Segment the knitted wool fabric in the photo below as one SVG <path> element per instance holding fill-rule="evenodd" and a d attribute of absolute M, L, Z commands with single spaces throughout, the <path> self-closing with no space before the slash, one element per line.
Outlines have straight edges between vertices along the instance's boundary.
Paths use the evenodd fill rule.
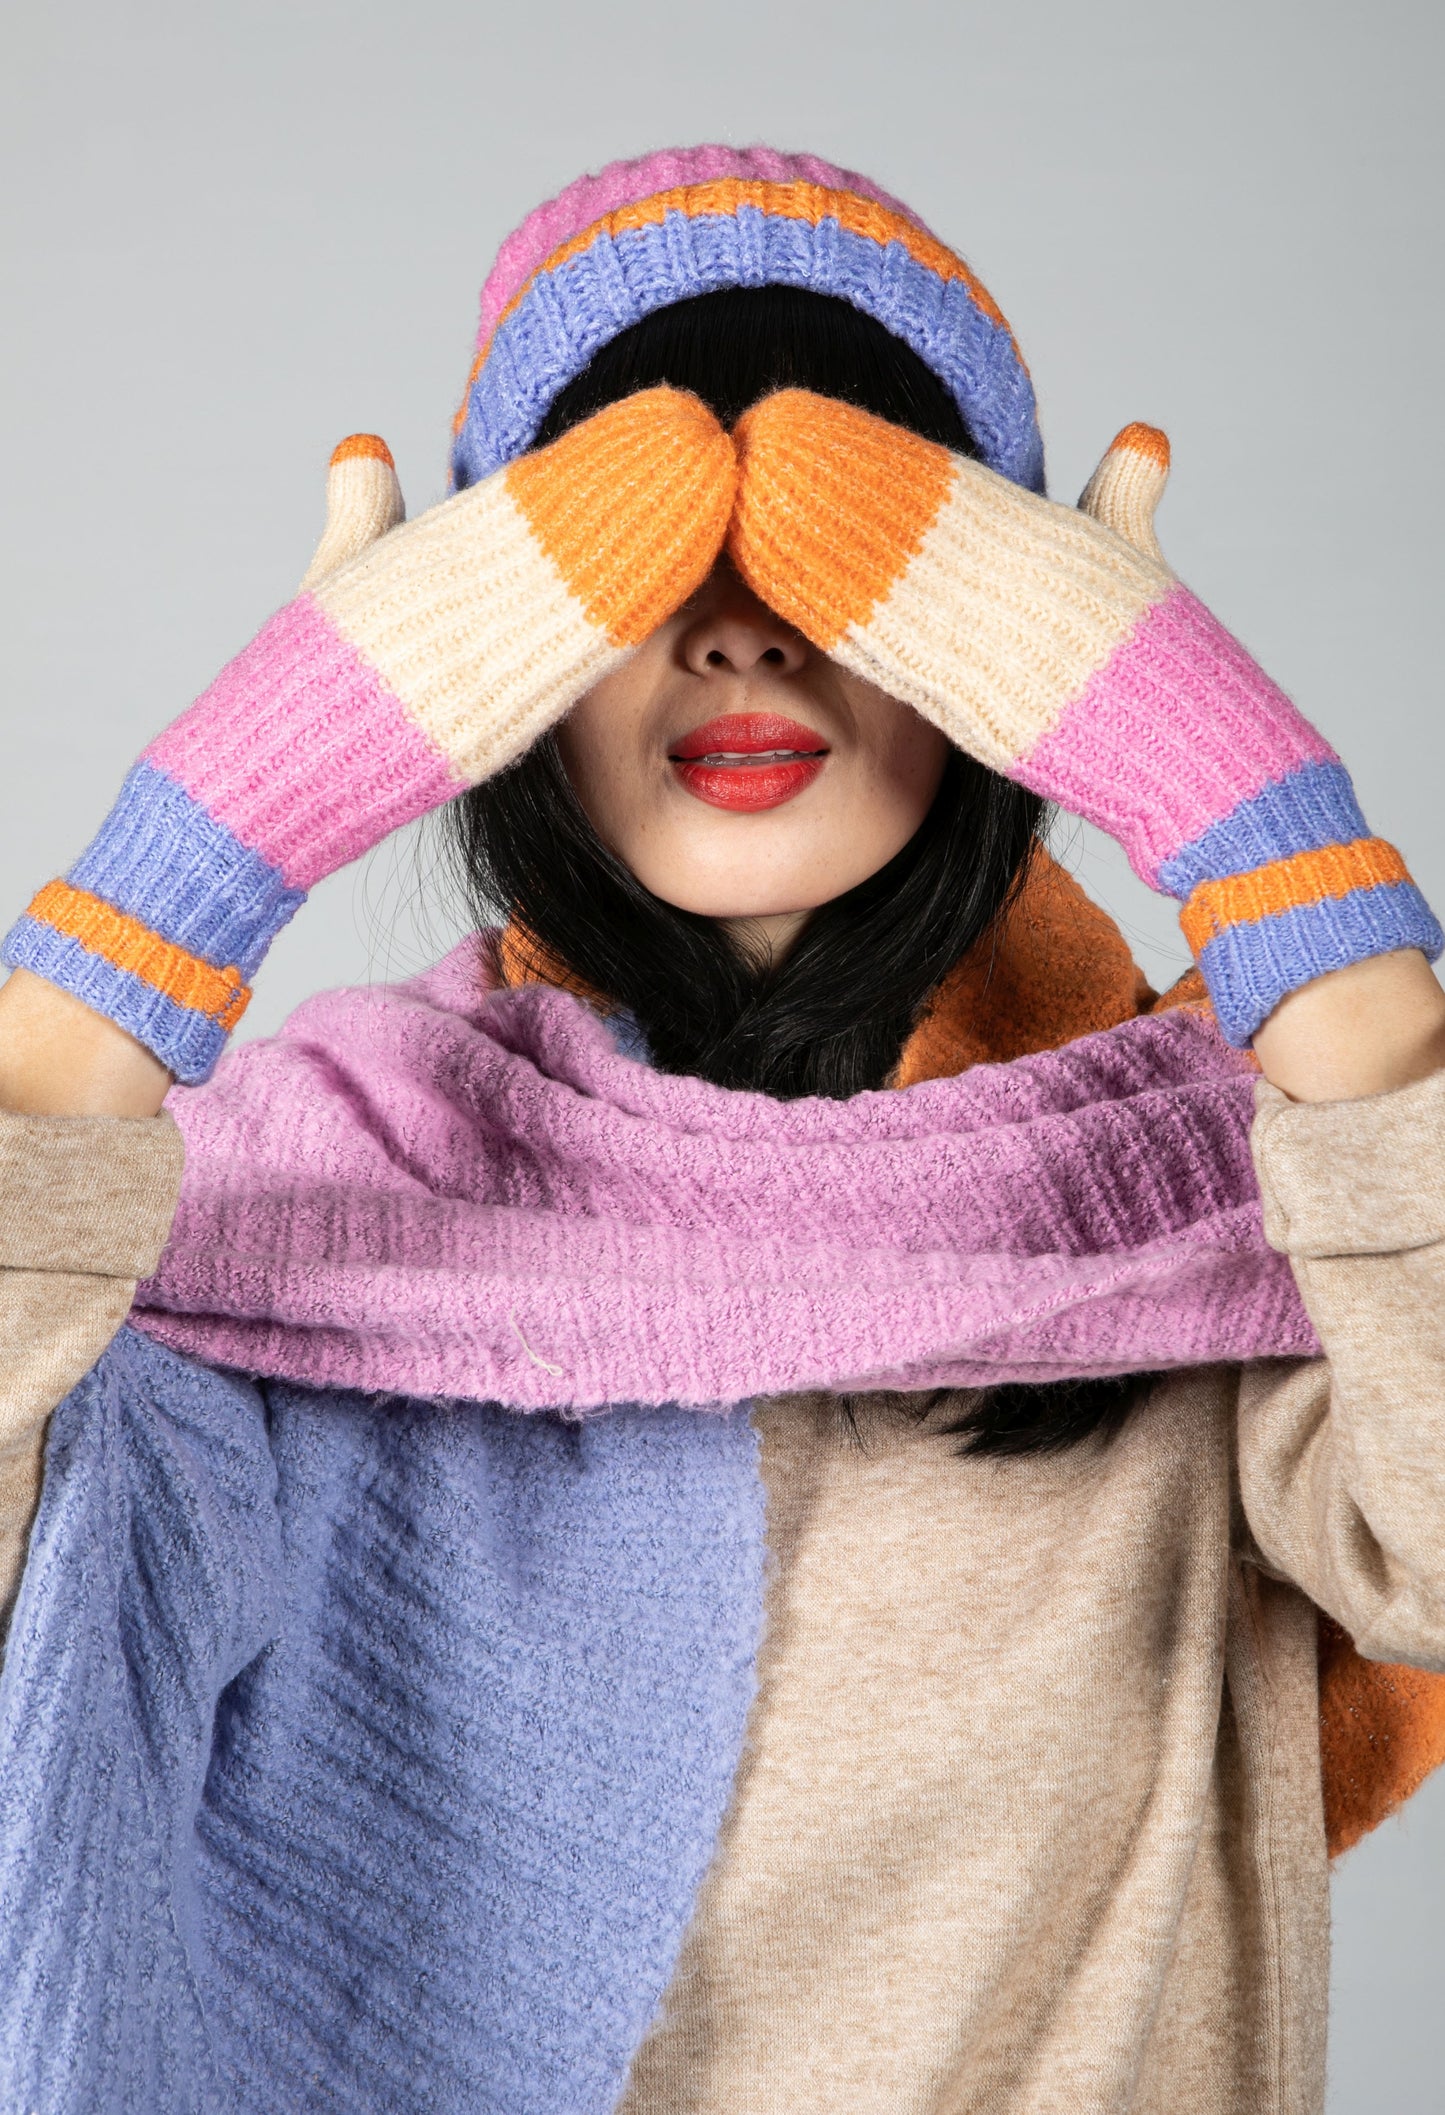
<path fill-rule="evenodd" d="M 1096 520 L 1109 479 L 1122 486 L 1128 465 L 1168 449 L 1163 436 L 1135 426 L 1120 436 L 1080 510 L 1023 491 L 988 468 L 838 400 L 791 389 L 765 398 L 738 421 L 739 493 L 727 549 L 745 581 L 822 651 L 936 722 L 966 752 L 1115 836 L 1145 883 L 1182 900 L 1181 923 L 1229 1040 L 1245 1044 L 1287 993 L 1331 970 L 1398 949 L 1440 954 L 1445 938 L 1394 848 L 1368 833 L 1348 773 L 1329 745 L 1166 565 L 1148 529 L 1138 545 Z"/>
<path fill-rule="evenodd" d="M 125 1329 L 51 1420 L 44 1487 L 0 1687 L 0 2107 L 59 2115 L 600 2115 L 616 2106 L 628 2064 L 666 1984 L 729 1797 L 751 1696 L 763 1573 L 762 1497 L 748 1416 L 625 1410 L 582 1429 L 477 1403 L 446 1406 L 292 1389 L 194 1366 Z"/>
<path fill-rule="evenodd" d="M 397 987 L 324 994 L 305 1004 L 278 1037 L 234 1052 L 205 1090 L 172 1098 L 186 1144 L 186 1179 L 161 1265 L 137 1295 L 136 1324 L 189 1357 L 302 1382 L 603 1415 L 617 1401 L 706 1407 L 801 1389 L 924 1388 L 1306 1355 L 1318 1349 L 1286 1258 L 1265 1243 L 1249 1141 L 1254 1105 L 1252 1065 L 1195 1015 L 1135 1020 L 1062 1049 L 886 1092 L 782 1102 L 631 1062 L 591 1008 L 556 990 L 485 991 L 490 948 L 467 941 L 425 978 Z"/>
<path fill-rule="evenodd" d="M 724 1223 L 753 1237 L 804 1239 L 827 1154 L 832 1106 L 793 1111 L 806 1133 L 806 1186 L 778 1213 L 772 1182 L 755 1183 L 765 1146 L 749 1127 L 758 1099 L 708 1090 L 687 1097 L 688 1116 L 655 1138 L 655 1118 L 674 1085 L 632 1065 L 603 1078 L 569 1045 L 538 1071 L 514 1061 L 542 1023 L 518 1020 L 505 1038 L 514 1051 L 498 1078 L 481 1081 L 471 1020 L 477 1003 L 469 958 L 400 993 L 341 994 L 309 1004 L 290 1035 L 237 1054 L 206 1093 L 175 1097 L 188 1145 L 187 1195 L 164 1263 L 132 1318 L 143 1331 L 198 1358 L 312 1384 L 463 1397 L 481 1384 L 534 1407 L 555 1400 L 574 1346 L 608 1355 L 613 1382 L 684 1392 L 687 1372 L 644 1370 L 649 1335 L 668 1359 L 682 1347 L 696 1394 L 710 1308 L 722 1311 L 725 1371 L 712 1359 L 702 1394 L 751 1383 L 795 1384 L 804 1343 L 831 1302 L 817 1245 L 795 1301 L 769 1290 L 772 1275 L 747 1265 L 718 1277 Z M 962 958 L 906 1045 L 893 1083 L 900 1089 L 1043 1052 L 1113 1029 L 1149 1036 L 1141 1012 L 1208 1012 L 1197 971 L 1156 1001 L 1117 927 L 1046 854 L 1001 928 Z M 1328 1846 L 1333 1857 L 1392 1813 L 1445 1758 L 1445 1677 L 1362 1659 L 1337 1627 L 1321 1619 L 1320 1724 Z M 900 1171 L 907 1112 L 889 1095 L 872 1097 L 848 1149 L 850 1182 L 875 1241 L 895 1211 L 914 1280 L 925 1268 L 914 1224 L 936 1213 L 962 1238 L 994 1189 L 1016 1223 L 1037 1172 L 1011 1150 L 1028 1134 L 1044 1081 L 1069 1079 L 1036 1059 L 1021 1069 L 974 1074 L 973 1090 L 1008 1119 L 991 1140 L 962 1125 L 914 1213 Z M 1155 1101 L 1141 1154 L 1120 1125 L 1109 1126 L 1085 1187 L 1112 1195 L 1115 1237 L 1178 1151 L 1181 1131 L 1217 1136 L 1222 1109 L 1181 1092 L 1178 1081 Z M 1269 1251 L 1217 1289 L 1225 1328 L 1254 1330 L 1233 1354 L 1315 1350 L 1284 1261 Z M 576 1162 L 575 1211 L 599 1212 L 611 1114 L 621 1115 L 622 1217 L 567 1268 L 568 1222 L 554 1215 L 558 1183 Z M 1064 1053 L 1075 1079 L 1117 1094 L 1134 1063 L 1133 1086 L 1159 1088 L 1142 1041 L 1132 1062 L 1109 1036 Z M 1091 1119 L 1087 1094 L 1049 1128 L 1046 1183 L 1053 1241 L 1062 1238 L 1057 1206 Z M 654 1169 L 687 1199 L 689 1228 L 652 1240 L 646 1190 Z M 1047 1320 L 987 1349 L 995 1379 L 1014 1355 L 1059 1357 Z M 507 983 L 550 981 L 557 973 L 513 930 L 500 951 Z M 553 1072 L 580 1127 L 562 1156 L 563 1135 L 539 1123 Z M 485 1170 L 503 1115 L 527 1134 L 516 1163 Z M 881 1187 L 869 1189 L 868 1115 L 886 1125 Z M 526 1197 L 525 1225 L 467 1205 L 500 1194 Z M 680 1239 L 684 1268 L 653 1304 L 645 1289 Z M 967 1080 L 957 1108 L 935 1104 L 923 1130 L 945 1135 L 968 1105 Z M 1197 1313 L 1175 1306 L 1170 1333 L 1200 1353 Z M 707 1137 L 703 1107 L 729 1111 L 741 1138 Z M 897 1286 L 887 1322 L 897 1349 L 912 1288 Z M 1120 1319 L 1100 1287 L 1075 1287 L 1099 1307 L 1116 1342 Z M 1231 1061 L 1242 1126 L 1248 1122 L 1247 1061 Z M 1064 1345 L 1077 1361 L 1086 1337 L 1065 1316 Z M 868 1304 L 859 1282 L 836 1311 L 847 1318 Z M 376 1061 L 389 1015 L 396 1012 L 388 1063 Z M 1213 1040 L 1203 1025 L 1187 1042 L 1203 1058 Z M 631 1300 L 619 1333 L 608 1294 Z M 472 1133 L 478 1107 L 496 1112 L 482 1135 Z M 299 1065 L 308 1089 L 296 1094 L 287 1074 Z M 1144 1296 L 1169 1306 L 1167 1281 Z"/>
<path fill-rule="evenodd" d="M 1209 1009 L 1208 995 L 1197 968 L 1159 997 L 1149 988 L 1117 926 L 1051 857 L 1041 853 L 999 932 L 960 958 L 906 1044 L 892 1083 L 899 1088 L 952 1076 L 974 1065 L 1004 1062 L 1110 1028 L 1145 1012 Z M 1331 1860 L 1343 1854 L 1398 1810 L 1445 1761 L 1445 1676 L 1362 1657 L 1339 1624 L 1319 1615 L 1321 1763 L 1327 1846 Z M 515 927 L 505 935 L 500 960 L 508 984 L 548 981 L 576 991 L 575 983 Z"/>
<path fill-rule="evenodd" d="M 206 1078 L 250 996 L 249 984 L 269 945 L 317 881 L 513 759 L 686 599 L 714 566 L 731 508 L 736 464 L 729 439 L 697 398 L 658 388 L 611 406 L 558 441 L 375 542 L 281 611 L 132 768 L 110 817 L 66 878 L 43 888 L 5 941 L 4 961 L 46 977 L 129 1030 L 186 1083 Z M 369 468 L 353 441 L 335 470 Z"/>
<path fill-rule="evenodd" d="M 607 341 L 658 308 L 723 288 L 786 284 L 843 299 L 871 316 L 913 349 L 949 389 L 986 464 L 1036 491 L 1043 488 L 1043 452 L 1029 375 L 1002 312 L 969 267 L 902 205 L 866 178 L 810 155 L 703 145 L 654 153 L 582 178 L 535 211 L 503 245 L 483 290 L 476 355 L 454 430 L 452 478 L 464 488 L 529 448 L 553 399 Z"/>

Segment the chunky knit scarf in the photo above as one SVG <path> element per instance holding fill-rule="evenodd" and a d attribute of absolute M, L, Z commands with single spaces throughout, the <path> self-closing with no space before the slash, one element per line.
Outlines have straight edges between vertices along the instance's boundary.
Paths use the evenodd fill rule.
<path fill-rule="evenodd" d="M 918 1387 L 1204 1363 L 1315 1349 L 1286 1261 L 1265 1246 L 1248 1145 L 1253 1081 L 1203 1012 L 1182 1009 L 1015 1061 L 954 1072 L 951 1026 L 966 1009 L 960 984 L 904 1059 L 908 1091 L 784 1103 L 661 1073 L 624 1055 L 596 1010 L 556 989 L 489 990 L 484 940 L 408 986 L 327 994 L 299 1010 L 278 1039 L 230 1057 L 209 1087 L 174 1097 L 190 1169 L 171 1243 L 138 1319 L 166 1344 L 206 1360 L 294 1381 L 586 1413 L 620 1402 L 730 1405 L 751 1395 L 809 1388 Z M 1132 965 L 1126 992 L 1096 979 L 1083 1013 L 1119 1019 L 1135 1005 Z"/>
<path fill-rule="evenodd" d="M 577 996 L 550 987 L 515 935 L 471 942 L 410 985 L 326 994 L 298 1010 L 278 1039 L 234 1053 L 209 1086 L 173 1096 L 189 1167 L 171 1244 L 133 1319 L 160 1342 L 207 1362 L 293 1382 L 588 1413 L 626 1402 L 720 1405 L 791 1389 L 964 1385 L 1313 1353 L 1318 1348 L 1285 1260 L 1265 1246 L 1249 1150 L 1252 1064 L 1222 1041 L 1192 979 L 1155 1002 L 1112 922 L 1045 858 L 1002 932 L 961 962 L 904 1052 L 892 1092 L 787 1104 L 661 1074 L 619 1052 L 616 1033 Z M 1322 1644 L 1330 1840 L 1342 1849 L 1399 1803 L 1445 1754 L 1445 1685 L 1413 1671 L 1368 1665 L 1332 1630 Z"/>

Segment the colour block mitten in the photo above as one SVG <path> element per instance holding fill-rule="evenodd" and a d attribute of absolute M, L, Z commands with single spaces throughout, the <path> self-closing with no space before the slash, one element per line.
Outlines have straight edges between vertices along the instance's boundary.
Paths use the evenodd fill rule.
<path fill-rule="evenodd" d="M 1141 879 L 1182 902 L 1181 922 L 1229 1039 L 1244 1044 L 1287 993 L 1326 971 L 1400 948 L 1440 953 L 1443 934 L 1393 847 L 1369 835 L 1345 769 L 1328 744 L 1164 563 L 1151 529 L 1152 504 L 1167 464 L 1167 442 L 1150 428 L 1126 428 L 1075 510 L 1038 497 L 984 467 L 851 406 L 802 391 L 782 391 L 753 406 L 735 428 L 740 484 L 728 550 L 750 587 L 829 656 L 934 720 L 961 749 L 1117 837 Z"/>
<path fill-rule="evenodd" d="M 99 834 L 65 878 L 43 888 L 5 940 L 3 958 L 64 988 L 138 1037 L 183 1081 L 200 1081 L 212 1070 L 268 946 L 314 884 L 410 821 L 510 763 L 696 590 L 715 564 L 733 504 L 736 460 L 730 439 L 699 399 L 661 387 L 629 397 L 403 527 L 390 457 L 371 436 L 344 443 L 332 465 L 333 517 L 305 589 L 142 754 Z"/>

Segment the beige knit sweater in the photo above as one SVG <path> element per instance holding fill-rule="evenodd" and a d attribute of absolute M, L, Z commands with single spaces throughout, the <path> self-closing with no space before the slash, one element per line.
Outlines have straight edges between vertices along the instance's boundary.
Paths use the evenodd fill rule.
<path fill-rule="evenodd" d="M 1302 2115 L 1322 2107 L 1328 1886 L 1320 1802 L 1314 1605 L 1333 1613 L 1367 1655 L 1445 1668 L 1445 1075 L 1370 1101 L 1304 1108 L 1261 1086 L 1254 1142 L 1271 1240 L 1288 1252 L 1328 1358 L 1186 1373 L 1158 1386 L 1116 1439 L 1039 1462 L 963 1461 L 942 1431 L 951 1406 L 902 1398 L 774 1400 L 758 1408 L 770 1518 L 769 1617 L 748 1741 L 729 1813 L 671 1988 L 632 2072 L 625 2115 Z M 0 1128 L 0 1598 L 13 1594 L 38 1483 L 44 1417 L 103 1348 L 165 1236 L 179 1177 L 178 1137 L 171 1123 L 6 1118 Z"/>

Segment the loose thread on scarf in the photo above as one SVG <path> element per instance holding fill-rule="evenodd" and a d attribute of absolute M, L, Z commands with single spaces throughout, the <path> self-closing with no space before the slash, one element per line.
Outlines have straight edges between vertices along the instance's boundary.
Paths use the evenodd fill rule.
<path fill-rule="evenodd" d="M 533 1350 L 516 1319 L 515 1311 L 509 1311 L 509 1322 L 527 1356 L 535 1364 L 555 1377 L 563 1377 L 564 1368 L 545 1359 Z"/>

